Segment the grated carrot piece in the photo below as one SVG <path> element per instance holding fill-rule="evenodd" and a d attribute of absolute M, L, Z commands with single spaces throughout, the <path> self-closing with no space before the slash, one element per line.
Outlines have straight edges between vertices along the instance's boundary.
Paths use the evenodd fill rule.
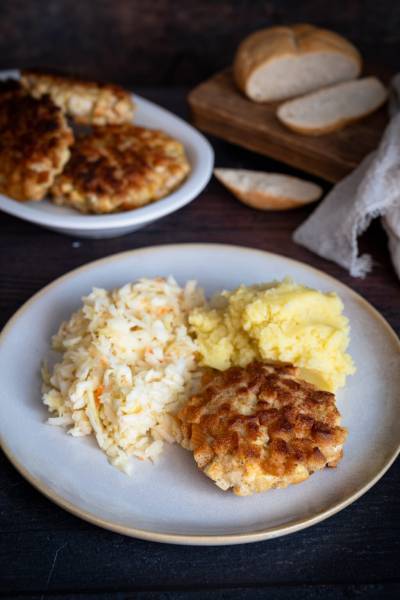
<path fill-rule="evenodd" d="M 95 402 L 97 407 L 99 407 L 100 402 L 100 398 L 104 391 L 104 387 L 101 383 L 96 389 L 94 393 Z"/>

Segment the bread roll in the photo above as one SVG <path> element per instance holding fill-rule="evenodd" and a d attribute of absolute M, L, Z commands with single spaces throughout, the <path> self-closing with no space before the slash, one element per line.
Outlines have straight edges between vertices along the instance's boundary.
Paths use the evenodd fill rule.
<path fill-rule="evenodd" d="M 354 79 L 360 74 L 362 63 L 360 54 L 354 46 L 341 36 L 333 32 L 307 25 L 296 25 L 288 27 L 272 27 L 253 33 L 240 44 L 234 60 L 234 78 L 239 88 L 252 100 L 259 102 L 277 101 L 300 95 L 339 82 Z"/>
<path fill-rule="evenodd" d="M 361 119 L 379 108 L 387 100 L 387 90 L 375 76 L 362 79 L 338 84 L 284 103 L 277 109 L 277 116 L 287 127 L 297 132 L 309 135 L 321 135 L 342 128 L 351 122 Z"/>
<path fill-rule="evenodd" d="M 322 194 L 322 189 L 316 184 L 294 177 L 282 174 L 262 172 L 240 169 L 231 169 L 217 168 L 213 171 L 217 179 L 224 185 L 241 201 L 249 206 L 261 210 L 286 210 L 299 207 L 318 200 Z"/>

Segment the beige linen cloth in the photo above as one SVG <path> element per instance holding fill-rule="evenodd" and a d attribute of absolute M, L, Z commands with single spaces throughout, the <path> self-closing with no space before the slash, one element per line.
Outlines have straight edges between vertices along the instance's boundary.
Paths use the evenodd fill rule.
<path fill-rule="evenodd" d="M 372 269 L 372 257 L 366 254 L 359 256 L 358 245 L 358 238 L 367 228 L 373 218 L 381 216 L 383 225 L 387 233 L 392 260 L 397 274 L 400 279 L 400 72 L 392 79 L 389 110 L 391 118 L 377 150 L 368 155 L 354 171 L 335 186 L 312 214 L 295 232 L 293 238 L 296 242 L 325 258 L 332 260 L 349 270 L 350 274 L 355 277 L 364 277 Z"/>

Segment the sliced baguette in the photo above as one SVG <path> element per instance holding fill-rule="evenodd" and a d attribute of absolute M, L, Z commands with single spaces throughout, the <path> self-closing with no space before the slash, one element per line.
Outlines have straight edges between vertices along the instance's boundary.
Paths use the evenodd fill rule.
<path fill-rule="evenodd" d="M 378 109 L 387 99 L 387 90 L 378 79 L 371 77 L 362 79 L 341 83 L 284 103 L 277 109 L 277 116 L 281 122 L 294 131 L 309 135 L 319 135 L 331 132 L 344 127 L 348 124 L 361 119 Z"/>
<path fill-rule="evenodd" d="M 239 169 L 216 168 L 214 172 L 215 177 L 235 195 L 243 203 L 256 209 L 268 211 L 293 209 L 318 200 L 322 194 L 322 190 L 318 185 L 287 175 Z"/>
<path fill-rule="evenodd" d="M 359 76 L 362 64 L 361 57 L 357 49 L 343 37 L 333 32 L 305 24 L 286 27 L 272 27 L 255 32 L 243 40 L 236 53 L 233 68 L 234 78 L 239 88 L 253 101 L 262 102 L 281 100 L 304 94 L 328 85 L 353 79 Z"/>

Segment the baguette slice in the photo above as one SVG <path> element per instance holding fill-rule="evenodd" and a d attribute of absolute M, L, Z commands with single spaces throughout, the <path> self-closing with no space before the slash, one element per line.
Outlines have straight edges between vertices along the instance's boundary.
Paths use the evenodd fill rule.
<path fill-rule="evenodd" d="M 322 189 L 317 185 L 292 176 L 280 174 L 238 169 L 217 168 L 213 171 L 216 178 L 234 194 L 243 203 L 256 209 L 268 211 L 293 209 L 318 200 L 322 194 Z"/>
<path fill-rule="evenodd" d="M 305 24 L 301 24 L 288 27 L 281 26 L 268 28 L 255 32 L 243 40 L 236 53 L 233 68 L 234 78 L 239 88 L 253 101 L 262 102 L 281 100 L 301 95 L 332 84 L 353 79 L 359 76 L 362 64 L 361 57 L 357 49 L 343 37 L 333 32 Z"/>
<path fill-rule="evenodd" d="M 387 100 L 387 90 L 378 79 L 371 77 L 363 79 L 341 83 L 284 103 L 277 109 L 277 116 L 281 122 L 294 131 L 309 135 L 319 135 L 331 132 L 344 127 L 349 123 L 359 120 L 378 109 Z"/>

